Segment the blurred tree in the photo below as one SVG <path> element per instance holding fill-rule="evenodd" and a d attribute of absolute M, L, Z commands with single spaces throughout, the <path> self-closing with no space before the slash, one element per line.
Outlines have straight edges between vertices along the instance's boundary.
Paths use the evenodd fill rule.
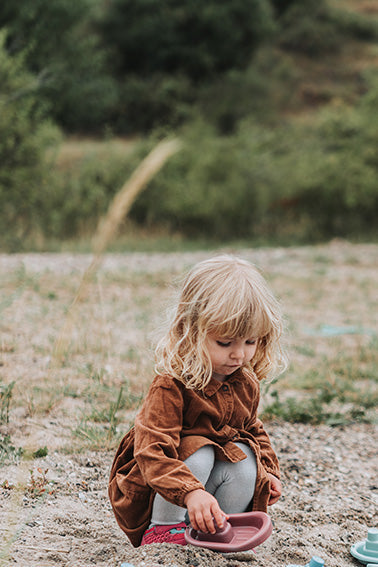
<path fill-rule="evenodd" d="M 156 127 L 176 127 L 201 113 L 201 99 L 204 95 L 203 89 L 216 82 L 227 81 L 227 73 L 233 70 L 244 71 L 250 64 L 257 49 L 275 30 L 272 6 L 268 0 L 150 0 L 108 0 L 103 4 L 98 23 L 98 29 L 104 45 L 109 49 L 109 66 L 119 82 L 120 90 L 119 102 L 115 115 L 115 127 L 119 132 L 148 131 Z M 218 89 L 215 104 L 223 109 L 223 88 Z"/>
<path fill-rule="evenodd" d="M 26 65 L 30 71 L 38 76 L 40 96 L 44 97 L 50 104 L 52 116 L 66 128 L 80 130 L 97 129 L 99 122 L 103 123 L 115 101 L 117 90 L 115 82 L 106 70 L 104 51 L 100 47 L 91 24 L 95 14 L 96 3 L 86 0 L 53 0 L 3 0 L 0 4 L 0 28 L 6 28 L 8 32 L 6 46 L 10 55 L 23 52 Z"/>
<path fill-rule="evenodd" d="M 270 0 L 275 14 L 279 30 L 276 37 L 276 45 L 284 50 L 314 58 L 322 57 L 340 52 L 354 40 L 359 40 L 376 42 L 378 37 L 378 23 L 375 17 L 369 17 L 368 13 L 346 6 L 342 3 L 332 2 L 328 0 Z"/>
<path fill-rule="evenodd" d="M 204 81 L 232 68 L 243 68 L 250 63 L 253 52 L 274 28 L 272 10 L 268 0 L 175 0 L 109 0 L 101 25 L 101 29 L 107 45 L 112 46 L 119 72 L 148 76 L 155 73 L 179 73 L 197 81 Z"/>
<path fill-rule="evenodd" d="M 299 0 L 271 0 L 271 3 L 273 6 L 276 14 L 279 16 L 285 12 L 291 5 L 295 4 Z"/>
<path fill-rule="evenodd" d="M 0 32 L 0 209 L 1 243 L 10 250 L 19 249 L 24 238 L 32 232 L 40 229 L 43 211 L 49 210 L 49 201 L 52 190 L 49 177 L 50 169 L 48 151 L 60 139 L 58 130 L 48 120 L 38 93 L 38 79 L 26 70 L 23 59 L 20 55 L 9 56 L 4 48 L 5 34 Z"/>

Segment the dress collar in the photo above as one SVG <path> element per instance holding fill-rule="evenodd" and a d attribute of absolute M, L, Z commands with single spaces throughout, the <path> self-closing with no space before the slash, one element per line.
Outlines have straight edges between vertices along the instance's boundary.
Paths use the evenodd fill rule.
<path fill-rule="evenodd" d="M 205 388 L 204 387 L 203 391 L 206 396 L 211 396 L 215 394 L 225 384 L 231 384 L 235 382 L 242 381 L 244 378 L 243 369 L 239 368 L 224 381 L 222 382 L 212 378 Z"/>

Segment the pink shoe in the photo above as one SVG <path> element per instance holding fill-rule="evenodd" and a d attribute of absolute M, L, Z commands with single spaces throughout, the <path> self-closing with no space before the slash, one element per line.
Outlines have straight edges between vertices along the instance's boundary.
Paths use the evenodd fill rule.
<path fill-rule="evenodd" d="M 185 522 L 181 522 L 181 523 L 173 525 L 158 525 L 148 529 L 145 532 L 142 539 L 141 544 L 142 545 L 157 543 L 172 543 L 182 545 L 186 545 L 185 535 L 185 531 L 187 526 Z"/>

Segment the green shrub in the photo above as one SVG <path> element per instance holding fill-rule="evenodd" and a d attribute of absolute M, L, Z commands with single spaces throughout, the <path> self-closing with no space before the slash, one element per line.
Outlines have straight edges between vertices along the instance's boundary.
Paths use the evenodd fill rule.
<path fill-rule="evenodd" d="M 239 122 L 247 116 L 261 116 L 266 123 L 277 112 L 277 108 L 287 105 L 287 97 L 292 97 L 291 90 L 295 77 L 295 69 L 283 55 L 278 57 L 276 52 L 268 46 L 258 51 L 249 66 L 244 69 L 231 69 L 220 75 L 213 76 L 212 80 L 197 84 L 188 75 L 175 73 L 167 74 L 154 72 L 146 77 L 135 74 L 128 74 L 125 78 L 120 80 L 120 103 L 113 124 L 115 131 L 128 134 L 137 132 L 150 133 L 156 128 L 176 129 L 201 117 L 203 121 L 213 125 L 220 134 L 231 134 L 235 131 Z M 283 81 L 286 87 L 282 89 Z"/>
<path fill-rule="evenodd" d="M 334 23 L 335 25 L 345 36 L 355 38 L 364 41 L 375 41 L 378 37 L 378 22 L 376 18 L 373 18 L 365 14 L 354 11 L 354 12 L 338 9 L 332 9 L 330 12 L 330 18 Z"/>
<path fill-rule="evenodd" d="M 279 153 L 285 140 L 277 139 L 274 132 L 254 123 L 232 136 L 222 137 L 215 134 L 213 130 L 201 121 L 185 130 L 185 148 L 174 157 L 151 183 L 135 204 L 131 213 L 133 218 L 142 223 L 149 225 L 160 224 L 174 231 L 180 231 L 189 236 L 209 236 L 215 238 L 234 238 L 254 236 L 261 234 L 264 216 L 271 213 L 269 207 L 276 197 L 276 192 L 279 188 L 278 172 L 274 167 L 275 154 Z"/>
<path fill-rule="evenodd" d="M 26 71 L 22 56 L 9 57 L 4 48 L 5 35 L 1 33 L 0 38 L 0 220 L 2 228 L 1 235 L 2 245 L 11 250 L 20 248 L 24 239 L 34 231 L 38 231 L 41 225 L 41 216 L 44 210 L 50 210 L 49 202 L 50 196 L 50 158 L 47 149 L 52 147 L 59 139 L 58 131 L 46 118 L 44 108 L 40 105 L 38 95 L 38 80 Z"/>
<path fill-rule="evenodd" d="M 376 82 L 371 79 L 370 89 L 357 108 L 337 107 L 320 112 L 313 125 L 294 123 L 269 128 L 250 120 L 242 122 L 235 134 L 225 137 L 217 136 L 212 129 L 200 122 L 184 130 L 185 148 L 169 162 L 135 203 L 131 213 L 134 219 L 147 226 L 159 225 L 174 231 L 180 231 L 189 236 L 205 236 L 224 239 L 241 238 L 258 238 L 285 241 L 319 241 L 337 236 L 355 238 L 377 236 L 378 198 L 376 183 L 378 170 L 376 100 L 378 96 Z"/>
<path fill-rule="evenodd" d="M 272 123 L 277 116 L 278 109 L 287 104 L 286 96 L 291 96 L 293 84 L 295 79 L 295 70 L 284 56 L 278 56 L 276 51 L 268 47 L 264 47 L 257 53 L 249 66 L 245 70 L 232 69 L 220 77 L 215 78 L 210 84 L 202 85 L 197 91 L 196 103 L 197 113 L 202 119 L 215 127 L 217 132 L 223 135 L 229 135 L 235 133 L 240 122 L 247 117 L 253 117 L 266 124 Z M 285 90 L 281 87 L 285 82 Z"/>
<path fill-rule="evenodd" d="M 4 28 L 8 30 L 7 49 L 9 54 L 23 53 L 26 67 L 30 72 L 39 77 L 39 96 L 49 103 L 50 115 L 65 128 L 74 131 L 101 131 L 109 119 L 118 99 L 118 86 L 107 70 L 106 61 L 106 52 L 94 30 L 94 22 L 97 12 L 96 4 L 90 0 L 53 0 L 16 0 L 0 3 L 0 29 Z"/>
<path fill-rule="evenodd" d="M 109 0 L 100 25 L 106 44 L 112 48 L 121 73 L 134 74 L 145 77 L 157 72 L 170 75 L 179 73 L 201 82 L 231 68 L 242 68 L 249 64 L 253 52 L 272 30 L 274 25 L 269 2 L 265 0 L 209 0 L 205 3 L 201 0 Z"/>
<path fill-rule="evenodd" d="M 264 420 L 269 420 L 276 419 L 293 423 L 308 423 L 314 425 L 325 423 L 332 426 L 343 425 L 357 422 L 368 423 L 372 421 L 368 408 L 357 404 L 348 404 L 336 403 L 335 405 L 342 407 L 333 408 L 331 403 L 335 397 L 328 401 L 323 399 L 323 393 L 320 391 L 304 398 L 298 397 L 288 397 L 282 400 L 278 392 L 274 391 L 272 394 L 273 402 L 264 408 L 262 416 Z"/>
<path fill-rule="evenodd" d="M 279 44 L 285 49 L 303 54 L 312 57 L 316 57 L 338 51 L 342 45 L 342 38 L 337 25 L 331 17 L 328 5 L 326 0 L 304 0 L 291 3 L 284 13 L 280 20 Z"/>
<path fill-rule="evenodd" d="M 370 41 L 378 39 L 378 24 L 376 20 L 365 15 L 343 9 L 337 9 L 329 5 L 327 0 L 293 0 L 286 2 L 275 0 L 274 4 L 280 17 L 278 18 L 280 29 L 278 43 L 285 49 L 312 57 L 317 57 L 337 52 L 343 48 L 345 43 L 349 43 L 351 38 Z"/>
<path fill-rule="evenodd" d="M 146 228 L 182 233 L 186 236 L 211 238 L 221 240 L 244 239 L 284 243 L 318 241 L 335 237 L 364 238 L 377 236 L 378 198 L 376 187 L 378 164 L 378 128 L 376 110 L 378 95 L 378 80 L 373 74 L 366 78 L 367 92 L 355 109 L 343 105 L 331 106 L 311 117 L 311 122 L 296 121 L 264 124 L 251 120 L 235 120 L 231 135 L 220 136 L 216 129 L 200 119 L 182 128 L 180 135 L 184 143 L 183 149 L 170 159 L 137 199 L 131 210 L 131 219 Z M 22 96 L 31 77 L 2 51 L 2 89 L 8 88 L 1 101 L 8 109 L 0 114 L 0 128 L 3 133 L 0 143 L 0 194 L 1 212 L 8 249 L 21 247 L 23 238 L 38 231 L 46 238 L 65 239 L 92 235 L 101 216 L 105 213 L 112 198 L 142 159 L 162 135 L 161 131 L 134 145 L 134 151 L 125 155 L 115 151 L 110 141 L 98 151 L 61 168 L 56 168 L 52 178 L 46 148 L 51 139 L 50 125 L 41 120 L 41 110 L 37 110 L 34 91 Z"/>
<path fill-rule="evenodd" d="M 131 216 L 143 224 L 153 225 L 157 223 L 167 226 L 173 231 L 180 231 L 191 236 L 211 234 L 216 237 L 224 236 L 229 230 L 229 225 L 238 213 L 240 204 L 236 192 L 244 192 L 243 172 L 236 166 L 237 150 L 233 148 L 231 139 L 216 137 L 211 129 L 200 123 L 187 131 L 184 149 L 167 164 L 165 169 L 151 183 L 145 192 L 137 201 L 132 209 Z M 243 210 L 248 215 L 247 206 Z M 228 190 L 232 185 L 233 193 Z M 218 222 L 221 215 L 223 222 Z"/>
<path fill-rule="evenodd" d="M 56 171 L 54 182 L 54 193 L 50 208 L 44 216 L 44 233 L 47 238 L 66 239 L 93 235 L 99 220 L 106 212 L 112 198 L 121 187 L 138 163 L 138 154 L 132 154 L 126 157 L 114 151 L 110 141 L 100 153 L 94 151 L 89 153 L 79 160 Z"/>
<path fill-rule="evenodd" d="M 271 0 L 271 3 L 274 9 L 275 13 L 279 16 L 283 14 L 291 5 L 299 1 L 297 0 Z"/>
<path fill-rule="evenodd" d="M 148 77 L 141 77 L 135 74 L 128 75 L 126 79 L 120 81 L 119 111 L 114 119 L 114 129 L 125 134 L 139 132 L 147 133 L 154 129 L 162 127 L 176 128 L 192 118 L 195 113 L 194 105 L 196 95 L 193 83 L 188 77 L 180 75 L 155 73 L 151 73 Z"/>
<path fill-rule="evenodd" d="M 149 132 L 159 126 L 175 127 L 193 119 L 197 112 L 197 102 L 203 96 L 202 87 L 211 85 L 230 70 L 242 70 L 248 67 L 256 51 L 273 33 L 275 26 L 272 9 L 268 0 L 208 0 L 204 2 L 200 0 L 109 0 L 98 22 L 104 45 L 108 47 L 109 65 L 120 86 L 120 94 L 115 111 L 113 124 L 118 133 Z M 216 88 L 218 97 L 222 90 L 222 86 Z"/>
<path fill-rule="evenodd" d="M 361 235 L 373 237 L 377 235 L 378 203 L 377 181 L 378 169 L 378 133 L 375 101 L 378 93 L 377 82 L 372 82 L 369 92 L 356 109 L 342 107 L 322 112 L 313 134 L 317 143 L 317 148 L 312 165 L 306 177 L 296 191 L 299 199 L 298 206 L 302 214 L 306 214 L 309 222 L 309 229 L 326 238 L 332 236 L 355 237 Z"/>

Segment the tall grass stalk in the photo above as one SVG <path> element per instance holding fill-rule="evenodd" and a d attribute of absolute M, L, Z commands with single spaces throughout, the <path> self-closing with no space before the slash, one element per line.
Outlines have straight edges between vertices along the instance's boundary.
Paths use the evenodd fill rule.
<path fill-rule="evenodd" d="M 177 139 L 160 141 L 141 163 L 115 196 L 111 203 L 105 216 L 99 223 L 92 241 L 93 257 L 91 262 L 83 274 L 77 293 L 69 309 L 61 332 L 54 346 L 52 358 L 52 363 L 61 363 L 69 346 L 75 322 L 76 306 L 84 296 L 87 285 L 96 272 L 102 260 L 102 256 L 110 243 L 116 235 L 121 223 L 128 213 L 134 201 L 147 184 L 158 172 L 169 158 L 181 148 L 181 142 Z"/>

